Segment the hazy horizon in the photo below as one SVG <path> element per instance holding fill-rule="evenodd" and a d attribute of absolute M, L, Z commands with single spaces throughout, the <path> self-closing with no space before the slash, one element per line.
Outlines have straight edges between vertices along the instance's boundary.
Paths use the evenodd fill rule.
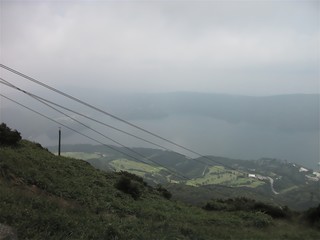
<path fill-rule="evenodd" d="M 319 95 L 287 95 L 268 97 L 247 97 L 231 95 L 211 94 L 190 94 L 186 93 L 168 94 L 154 94 L 116 95 L 115 93 L 111 96 L 96 96 L 95 101 L 97 106 L 103 106 L 107 102 L 109 106 L 107 110 L 113 114 L 179 144 L 205 155 L 210 155 L 241 159 L 259 159 L 265 157 L 292 161 L 316 169 L 319 161 Z M 33 141 L 39 142 L 45 146 L 57 144 L 58 125 L 17 106 L 10 104 L 10 109 L 1 109 L 2 115 L 0 119 L 22 132 L 23 137 Z M 196 156 L 165 142 L 148 135 L 108 117 L 72 104 L 72 109 L 116 127 L 191 157 Z M 149 144 L 127 136 L 72 114 L 71 116 L 102 133 L 128 147 L 156 147 Z M 103 138 L 68 118 L 37 104 L 40 112 L 50 116 L 57 121 L 106 144 L 118 145 L 113 142 Z M 98 144 L 61 126 L 62 127 L 63 137 L 62 144 L 74 144 L 83 143 Z M 22 103 L 29 106 L 33 104 L 26 101 Z M 28 123 L 23 119 L 29 119 Z"/>
<path fill-rule="evenodd" d="M 140 125 L 203 153 L 229 157 L 250 158 L 272 157 L 303 161 L 313 167 L 319 160 L 319 130 L 315 123 L 319 121 L 320 67 L 320 2 L 311 0 L 301 1 L 195 1 L 33 1 L 0 1 L 0 37 L 1 63 L 73 96 Z M 58 124 L 46 122 L 23 110 L 7 110 L 12 104 L 0 96 L 0 121 L 9 121 L 15 128 L 27 126 L 22 132 L 27 138 L 44 141 L 52 131 L 55 135 Z M 91 110 L 55 94 L 0 67 L 0 77 L 20 88 L 88 115 L 97 117 L 109 123 L 117 124 L 108 117 L 95 114 Z M 78 125 L 19 92 L 4 85 L 0 82 L 0 93 L 44 113 L 61 122 L 67 123 L 82 131 L 84 127 Z M 204 99 L 206 94 L 226 97 L 193 103 L 194 96 L 181 99 L 174 97 L 158 97 L 165 93 L 196 93 Z M 291 99 L 278 102 L 280 96 L 293 96 L 297 94 L 318 94 L 310 100 Z M 133 145 L 127 138 L 119 138 L 124 144 Z M 81 139 L 70 133 L 70 141 Z M 262 101 L 262 96 L 270 99 L 271 103 Z M 150 94 L 152 99 L 142 96 Z"/>

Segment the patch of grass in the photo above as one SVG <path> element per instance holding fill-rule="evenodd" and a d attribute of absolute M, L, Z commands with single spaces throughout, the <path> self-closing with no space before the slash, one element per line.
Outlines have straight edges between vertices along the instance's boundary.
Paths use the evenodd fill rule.
<path fill-rule="evenodd" d="M 112 161 L 111 160 L 110 165 L 117 171 L 129 171 L 134 173 L 138 175 L 142 175 L 142 176 L 146 173 L 151 173 L 151 174 L 160 172 L 164 168 L 152 166 L 144 163 L 133 161 L 131 161 L 127 159 L 117 159 Z"/>
<path fill-rule="evenodd" d="M 284 189 L 280 191 L 281 194 L 286 193 L 299 188 L 298 186 L 291 186 L 291 187 Z"/>
<path fill-rule="evenodd" d="M 190 180 L 188 180 L 186 184 L 190 186 L 213 185 L 215 184 L 224 185 L 235 187 L 249 187 L 254 188 L 266 184 L 262 181 L 260 181 L 256 179 L 250 178 L 237 171 L 225 169 L 223 166 L 210 166 L 212 167 L 208 167 L 208 170 L 203 177 L 197 178 Z"/>
<path fill-rule="evenodd" d="M 65 157 L 68 157 L 78 159 L 86 160 L 93 159 L 98 159 L 102 157 L 98 154 L 94 153 L 76 152 L 62 152 L 61 155 Z"/>

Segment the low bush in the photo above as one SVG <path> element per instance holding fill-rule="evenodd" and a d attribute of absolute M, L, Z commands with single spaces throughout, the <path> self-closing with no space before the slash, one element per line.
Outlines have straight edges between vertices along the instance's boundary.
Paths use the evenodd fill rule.
<path fill-rule="evenodd" d="M 248 212 L 240 211 L 236 214 L 246 223 L 247 226 L 252 226 L 258 228 L 263 228 L 268 226 L 272 224 L 273 223 L 272 219 L 273 220 L 271 216 L 259 211 L 255 212 Z"/>
<path fill-rule="evenodd" d="M 314 208 L 310 208 L 309 210 L 305 212 L 304 217 L 312 226 L 315 226 L 320 229 L 320 205 L 319 203 L 318 207 Z"/>
<path fill-rule="evenodd" d="M 135 174 L 125 171 L 121 171 L 118 173 L 122 176 L 125 176 L 130 179 L 141 183 L 146 186 L 147 184 L 148 183 L 144 182 L 143 178 Z"/>
<path fill-rule="evenodd" d="M 241 211 L 262 212 L 266 214 L 267 214 L 273 218 L 287 218 L 291 216 L 290 211 L 287 207 L 282 208 L 280 207 L 265 203 L 261 202 L 256 202 L 255 200 L 243 197 L 239 197 L 241 198 L 229 199 L 221 199 L 213 200 L 207 203 L 203 208 L 203 209 L 211 211 Z"/>
<path fill-rule="evenodd" d="M 287 208 L 282 208 L 268 204 L 261 202 L 256 202 L 253 207 L 254 210 L 263 212 L 269 215 L 274 218 L 284 218 L 289 217 L 289 213 L 288 215 L 289 209 Z M 288 209 L 287 210 L 287 211 L 284 210 Z"/>
<path fill-rule="evenodd" d="M 171 199 L 172 195 L 171 192 L 170 192 L 165 188 L 160 185 L 158 185 L 156 189 L 163 197 L 167 199 Z"/>
<path fill-rule="evenodd" d="M 125 193 L 129 194 L 136 200 L 141 196 L 141 192 L 137 183 L 133 182 L 129 177 L 122 175 L 115 185 L 116 188 L 121 191 Z"/>
<path fill-rule="evenodd" d="M 209 211 L 219 211 L 228 210 L 228 204 L 218 201 L 213 201 L 206 203 L 206 205 L 202 208 Z"/>

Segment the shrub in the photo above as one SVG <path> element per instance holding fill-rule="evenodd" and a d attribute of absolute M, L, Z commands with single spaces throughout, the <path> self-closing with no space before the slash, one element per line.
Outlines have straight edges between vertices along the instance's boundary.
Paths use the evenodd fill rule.
<path fill-rule="evenodd" d="M 126 176 L 121 176 L 117 183 L 115 185 L 116 188 L 125 193 L 129 194 L 136 200 L 141 196 L 141 192 L 139 188 L 137 183 L 134 183 L 131 179 Z"/>
<path fill-rule="evenodd" d="M 268 204 L 261 202 L 256 202 L 253 207 L 254 210 L 263 212 L 269 215 L 274 218 L 284 218 L 288 216 L 284 210 L 279 207 Z"/>
<path fill-rule="evenodd" d="M 220 211 L 227 210 L 228 208 L 228 204 L 222 202 L 216 201 L 213 201 L 209 202 L 202 208 L 209 211 Z"/>
<path fill-rule="evenodd" d="M 143 178 L 139 176 L 129 172 L 125 171 L 120 171 L 120 173 L 118 173 L 122 176 L 125 176 L 130 179 L 141 183 L 146 186 L 148 184 L 144 182 Z"/>
<path fill-rule="evenodd" d="M 21 134 L 16 130 L 11 130 L 5 123 L 1 123 L 0 126 L 0 145 L 16 145 L 21 139 Z"/>
<path fill-rule="evenodd" d="M 316 226 L 319 228 L 320 228 L 320 205 L 319 203 L 318 207 L 314 208 L 310 208 L 304 215 L 304 217 L 311 225 Z"/>
<path fill-rule="evenodd" d="M 272 217 L 261 212 L 256 212 L 255 211 L 254 216 L 251 216 L 252 224 L 255 227 L 259 228 L 263 228 L 269 226 L 271 223 L 272 225 Z"/>
<path fill-rule="evenodd" d="M 170 192 L 165 188 L 160 185 L 158 185 L 156 189 L 163 197 L 167 199 L 171 199 L 172 195 L 171 192 Z"/>
<path fill-rule="evenodd" d="M 288 207 L 280 208 L 280 207 L 265 203 L 261 202 L 256 202 L 255 200 L 243 197 L 239 197 L 241 198 L 230 199 L 222 200 L 224 199 L 213 200 L 207 203 L 203 208 L 203 209 L 211 211 L 245 211 L 258 212 L 262 212 L 274 218 L 286 218 L 290 216 L 290 211 Z"/>

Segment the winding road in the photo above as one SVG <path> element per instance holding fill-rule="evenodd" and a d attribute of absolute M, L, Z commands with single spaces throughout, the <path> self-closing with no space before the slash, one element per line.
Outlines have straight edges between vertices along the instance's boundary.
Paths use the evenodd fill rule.
<path fill-rule="evenodd" d="M 271 177 L 266 177 L 270 180 L 270 184 L 272 192 L 277 195 L 278 194 L 280 193 L 276 192 L 273 185 L 274 181 Z"/>

